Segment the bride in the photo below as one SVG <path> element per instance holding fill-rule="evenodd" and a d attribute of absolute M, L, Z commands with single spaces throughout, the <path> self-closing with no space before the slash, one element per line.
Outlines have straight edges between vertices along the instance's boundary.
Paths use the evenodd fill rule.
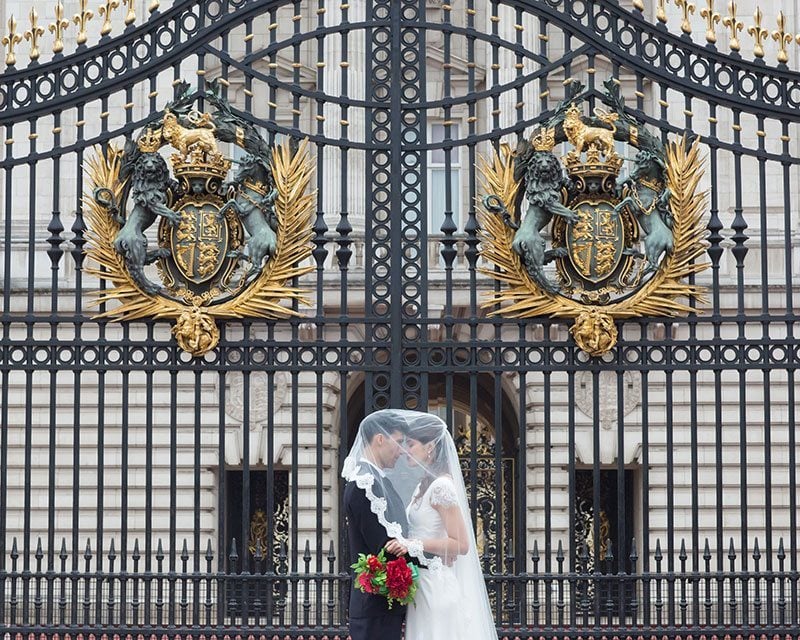
<path fill-rule="evenodd" d="M 402 555 L 408 552 L 421 567 L 419 585 L 413 604 L 409 605 L 406 619 L 405 640 L 442 640 L 447 637 L 463 640 L 496 640 L 497 636 L 480 564 L 460 465 L 454 442 L 444 422 L 438 416 L 418 412 L 402 411 L 406 424 L 406 435 L 402 448 L 409 466 L 418 467 L 423 474 L 406 508 L 408 534 L 390 541 L 386 546 L 387 552 Z"/>

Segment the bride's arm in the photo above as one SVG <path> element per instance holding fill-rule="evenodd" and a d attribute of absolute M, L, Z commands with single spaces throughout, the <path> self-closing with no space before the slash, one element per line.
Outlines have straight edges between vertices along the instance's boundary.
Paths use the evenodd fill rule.
<path fill-rule="evenodd" d="M 466 554 L 469 550 L 469 539 L 465 523 L 459 506 L 457 504 L 448 506 L 440 505 L 432 505 L 441 516 L 447 536 L 439 538 L 430 538 L 420 540 L 425 553 L 439 556 L 445 559 L 453 559 L 457 556 Z M 408 548 L 402 545 L 399 541 L 392 539 L 385 546 L 387 551 L 398 556 L 408 554 Z"/>
<path fill-rule="evenodd" d="M 469 550 L 469 538 L 460 507 L 456 504 L 451 506 L 437 505 L 432 505 L 440 514 L 448 537 L 426 539 L 422 539 L 423 551 L 447 558 L 466 554 Z"/>
<path fill-rule="evenodd" d="M 430 485 L 430 506 L 437 511 L 442 520 L 446 535 L 447 536 L 422 540 L 423 548 L 425 552 L 441 556 L 447 560 L 454 560 L 457 556 L 467 554 L 470 545 L 467 527 L 452 479 L 448 476 L 442 476 Z"/>
<path fill-rule="evenodd" d="M 452 481 L 449 476 L 443 476 L 432 483 L 425 495 L 429 497 L 429 505 L 440 515 L 446 536 L 419 540 L 425 553 L 442 557 L 448 565 L 458 556 L 467 554 L 470 548 L 470 540 L 466 522 Z M 392 540 L 386 546 L 387 551 L 404 556 L 409 550 L 397 540 Z"/>

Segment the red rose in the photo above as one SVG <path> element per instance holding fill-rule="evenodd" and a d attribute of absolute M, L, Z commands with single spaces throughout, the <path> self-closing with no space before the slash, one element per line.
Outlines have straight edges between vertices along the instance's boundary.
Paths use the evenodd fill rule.
<path fill-rule="evenodd" d="M 362 574 L 358 576 L 359 583 L 366 593 L 373 593 L 373 586 L 371 580 L 371 576 L 367 574 Z"/>
<path fill-rule="evenodd" d="M 375 555 L 370 555 L 367 561 L 367 565 L 369 569 L 372 573 L 377 573 L 383 569 L 383 565 L 379 559 Z"/>
<path fill-rule="evenodd" d="M 404 587 L 399 589 L 390 591 L 390 597 L 396 599 L 401 600 L 405 599 L 408 595 L 408 589 Z"/>
<path fill-rule="evenodd" d="M 390 597 L 401 599 L 407 596 L 408 592 L 413 580 L 411 570 L 408 566 L 404 558 L 399 558 L 387 563 L 386 568 L 387 576 L 386 585 L 390 593 Z"/>

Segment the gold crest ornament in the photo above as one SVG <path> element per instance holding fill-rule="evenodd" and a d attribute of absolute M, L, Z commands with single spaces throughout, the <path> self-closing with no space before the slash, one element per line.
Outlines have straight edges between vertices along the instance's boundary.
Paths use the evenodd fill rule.
<path fill-rule="evenodd" d="M 96 317 L 126 321 L 144 318 L 164 318 L 176 321 L 172 332 L 182 350 L 198 357 L 215 348 L 221 338 L 216 319 L 251 317 L 278 319 L 300 315 L 286 300 L 308 304 L 304 291 L 288 284 L 314 268 L 300 265 L 311 255 L 312 219 L 315 197 L 309 189 L 313 168 L 305 140 L 295 149 L 289 141 L 271 148 L 254 127 L 235 114 L 220 94 L 220 87 L 214 82 L 202 97 L 181 82 L 177 98 L 123 150 L 112 145 L 88 161 L 89 191 L 84 197 L 88 227 L 86 253 L 91 262 L 86 271 L 108 282 L 110 287 L 96 292 L 95 304 L 109 307 Z M 229 142 L 246 152 L 231 173 L 233 163 L 219 148 Z M 200 113 L 193 107 L 200 97 L 215 107 L 214 113 Z M 169 145 L 174 149 L 167 162 L 160 152 Z"/>
<path fill-rule="evenodd" d="M 483 256 L 497 268 L 480 270 L 505 285 L 489 295 L 483 306 L 510 318 L 555 317 L 575 320 L 570 331 L 578 347 L 595 358 L 609 352 L 618 342 L 617 320 L 645 316 L 675 316 L 696 310 L 676 297 L 703 301 L 704 289 L 684 280 L 710 266 L 699 260 L 707 248 L 703 219 L 707 195 L 697 189 L 703 173 L 698 140 L 689 145 L 685 137 L 666 145 L 626 113 L 617 82 L 608 80 L 604 101 L 613 111 L 597 108 L 593 117 L 584 116 L 577 101 L 583 88 L 578 82 L 567 85 L 567 95 L 551 119 L 534 131 L 529 141 L 524 139 L 515 151 L 503 143 L 492 161 L 482 160 L 480 168 L 484 196 L 478 204 Z M 622 175 L 624 160 L 616 149 L 624 143 L 637 149 L 630 174 Z M 574 147 L 560 159 L 552 152 L 562 142 Z"/>

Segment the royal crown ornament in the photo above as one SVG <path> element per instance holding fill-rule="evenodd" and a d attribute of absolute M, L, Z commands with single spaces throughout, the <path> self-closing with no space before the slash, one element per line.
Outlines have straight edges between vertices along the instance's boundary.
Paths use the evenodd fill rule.
<path fill-rule="evenodd" d="M 552 317 L 574 320 L 570 332 L 579 348 L 593 357 L 603 356 L 618 343 L 617 321 L 640 316 L 672 316 L 697 310 L 677 298 L 702 300 L 704 288 L 684 281 L 709 266 L 701 258 L 706 249 L 704 216 L 707 196 L 697 189 L 703 172 L 697 139 L 690 146 L 684 138 L 666 145 L 626 112 L 617 81 L 607 80 L 604 102 L 612 111 L 596 107 L 591 117 L 583 114 L 579 98 L 584 87 L 574 82 L 568 85 L 565 98 L 551 117 L 513 151 L 505 144 L 491 161 L 481 161 L 483 196 L 479 203 L 483 255 L 495 268 L 481 270 L 504 285 L 483 302 L 493 313 L 515 318 Z M 625 146 L 636 149 L 629 174 L 623 173 Z M 561 159 L 552 150 L 565 142 L 572 147 Z"/>
<path fill-rule="evenodd" d="M 198 357 L 215 348 L 220 338 L 217 318 L 261 317 L 275 319 L 299 315 L 299 311 L 285 303 L 295 300 L 306 304 L 305 292 L 288 284 L 313 268 L 301 265 L 311 255 L 312 217 L 315 196 L 309 189 L 313 168 L 305 141 L 295 149 L 288 143 L 273 147 L 266 143 L 253 125 L 235 113 L 221 94 L 220 87 L 212 81 L 206 94 L 192 93 L 184 82 L 178 88 L 178 97 L 158 114 L 134 141 L 129 141 L 123 150 L 112 146 L 89 160 L 90 189 L 86 196 L 88 273 L 107 281 L 108 285 L 96 293 L 96 304 L 107 306 L 97 317 L 125 321 L 151 317 L 175 320 L 173 334 L 182 349 Z M 235 166 L 224 152 L 237 146 L 245 153 Z M 201 97 L 215 109 L 212 113 L 200 112 L 194 106 Z"/>

